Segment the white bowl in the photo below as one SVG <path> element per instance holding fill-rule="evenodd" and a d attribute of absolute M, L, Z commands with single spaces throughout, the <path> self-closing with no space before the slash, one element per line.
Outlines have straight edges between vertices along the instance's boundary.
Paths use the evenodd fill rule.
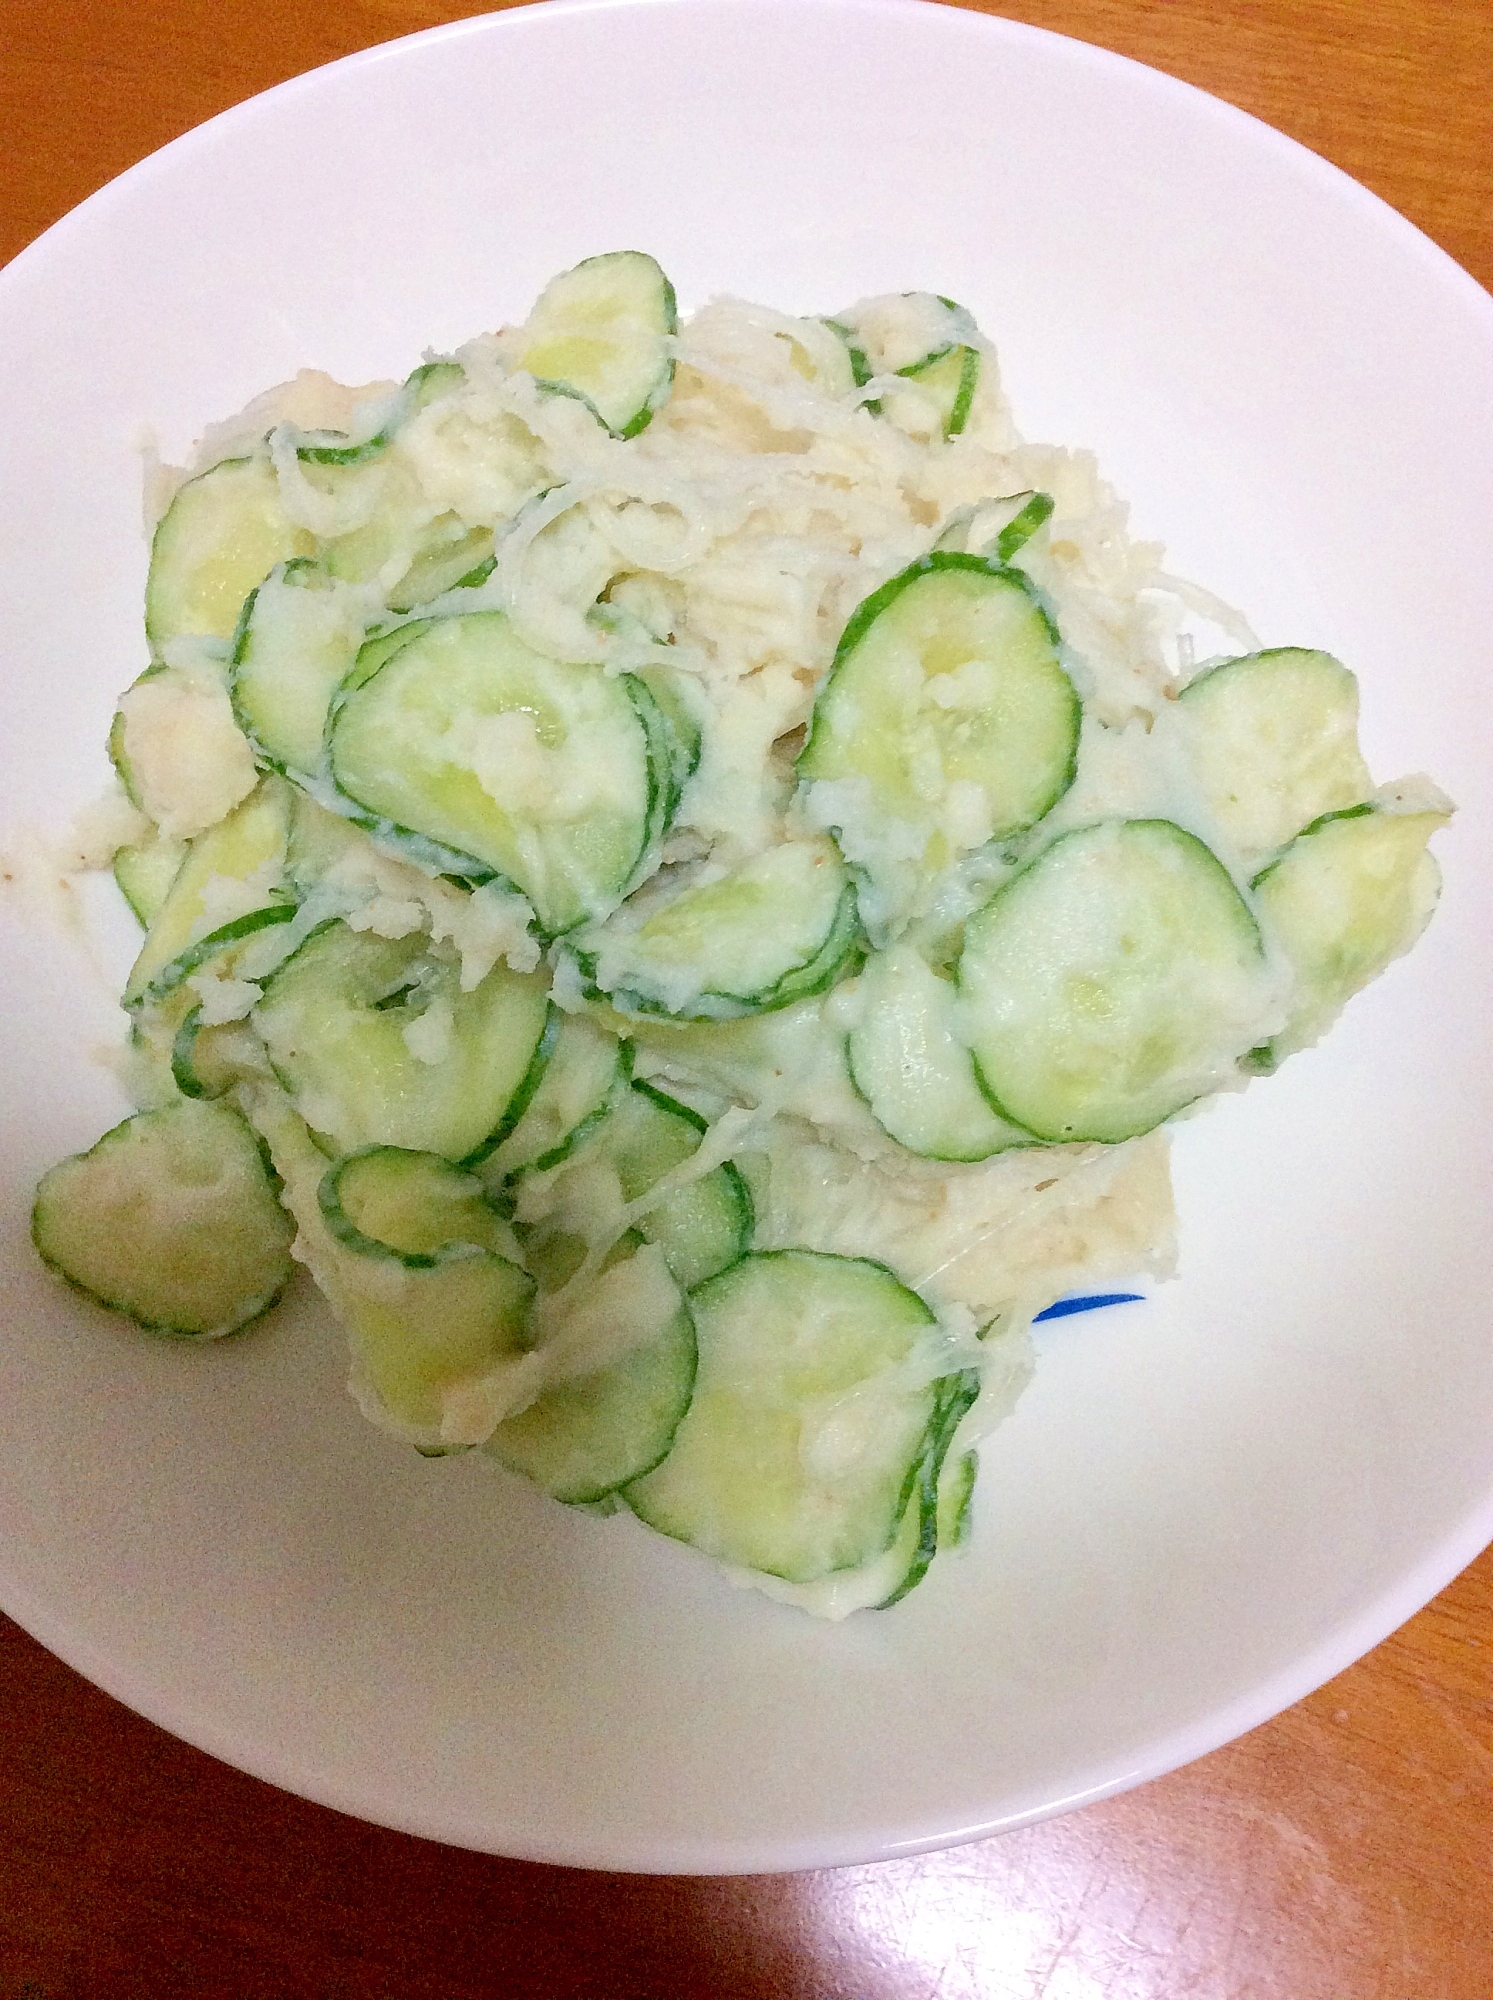
<path fill-rule="evenodd" d="M 887 0 L 625 0 L 510 11 L 370 52 L 269 93 L 182 139 L 84 204 L 0 276 L 0 547 L 7 824 L 59 829 L 107 780 L 102 741 L 114 694 L 144 663 L 138 442 L 150 426 L 168 458 L 260 388 L 310 363 L 352 382 L 392 373 L 524 309 L 545 277 L 594 251 L 637 245 L 661 258 L 687 307 L 722 289 L 807 311 L 882 290 L 931 286 L 964 300 L 996 339 L 1026 434 L 1090 446 L 1176 568 L 1246 608 L 1265 642 L 1328 646 L 1358 670 L 1375 773 L 1428 769 L 1458 798 L 1442 908 L 1421 947 L 1357 1002 L 1326 1046 L 1178 1131 L 1183 1276 L 1144 1305 L 1046 1328 L 1037 1383 L 985 1453 L 973 1545 L 894 1611 L 831 1628 L 726 1586 L 699 1560 L 627 1523 L 573 1516 L 477 1461 L 424 1462 L 367 1429 L 341 1391 L 340 1343 L 311 1303 L 221 1350 L 190 1352 L 129 1333 L 51 1282 L 25 1240 L 34 1176 L 120 1115 L 123 1100 L 90 1051 L 121 1036 L 113 998 L 128 942 L 103 889 L 85 903 L 94 960 L 10 886 L 4 898 L 3 1347 L 0 1351 L 0 1603 L 49 1646 L 130 1705 L 236 1765 L 349 1812 L 456 1843 L 550 1861 L 653 1870 L 751 1870 L 869 1859 L 992 1832 L 1134 1783 L 1216 1746 L 1321 1683 L 1419 1607 L 1493 1536 L 1493 1351 L 1487 1305 L 1493 1077 L 1486 1040 L 1493 926 L 1488 655 L 1493 623 L 1493 302 L 1411 227 L 1317 158 L 1214 100 L 1102 52 L 986 16 Z"/>

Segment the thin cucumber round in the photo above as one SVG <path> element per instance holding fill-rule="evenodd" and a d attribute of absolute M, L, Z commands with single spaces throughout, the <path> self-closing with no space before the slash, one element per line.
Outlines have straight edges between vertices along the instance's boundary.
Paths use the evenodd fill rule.
<path fill-rule="evenodd" d="M 246 601 L 235 639 L 231 677 L 233 712 L 262 762 L 279 771 L 316 772 L 322 763 L 325 726 L 330 701 L 354 664 L 364 637 L 363 618 L 353 607 L 352 593 L 316 564 L 299 559 L 277 567 Z"/>
<path fill-rule="evenodd" d="M 542 979 L 496 967 L 472 991 L 461 990 L 459 962 L 430 954 L 428 939 L 419 934 L 391 941 L 332 920 L 316 928 L 267 981 L 253 1018 L 275 1072 L 305 1121 L 343 1155 L 374 1144 L 399 1146 L 463 1162 L 483 1154 L 527 1080 L 544 1031 L 549 1006 Z"/>
<path fill-rule="evenodd" d="M 754 1221 L 748 1186 L 733 1162 L 726 1161 L 708 1173 L 686 1182 L 638 1218 L 635 1227 L 645 1239 L 658 1244 L 681 1288 L 688 1292 L 735 1261 L 748 1250 Z M 640 1200 L 666 1175 L 695 1153 L 709 1127 L 703 1117 L 644 1079 L 635 1079 L 629 1092 L 619 1096 L 598 1142 L 617 1169 L 623 1199 L 630 1203 Z"/>
<path fill-rule="evenodd" d="M 654 766 L 649 734 L 628 676 L 609 677 L 597 667 L 559 663 L 531 650 L 502 613 L 486 611 L 434 620 L 405 641 L 365 680 L 360 666 L 334 705 L 329 747 L 333 778 L 344 794 L 372 814 L 472 858 L 480 869 L 506 877 L 528 897 L 544 930 L 554 935 L 619 903 L 658 828 L 656 792 L 663 775 Z"/>
<path fill-rule="evenodd" d="M 1255 920 L 1227 873 L 1202 842 L 1167 820 L 1107 821 L 1061 837 L 969 920 L 958 973 L 966 1029 L 981 1081 L 999 1112 L 1044 1139 L 1115 1142 L 1147 1131 L 1198 1097 L 1229 1082 L 1278 1005 Z"/>
<path fill-rule="evenodd" d="M 172 640 L 185 635 L 231 639 L 246 597 L 282 560 L 314 553 L 315 537 L 289 519 L 280 501 L 278 478 L 267 456 L 226 460 L 182 485 L 154 533 L 146 595 L 146 632 L 157 654 Z"/>
<path fill-rule="evenodd" d="M 595 991 L 624 1013 L 669 1013 L 683 1019 L 725 1019 L 779 1009 L 835 983 L 859 951 L 860 935 L 854 886 L 834 844 L 824 839 L 784 841 L 722 875 L 671 889 L 661 883 L 603 924 L 580 930 L 573 945 Z"/>
<path fill-rule="evenodd" d="M 585 1296 L 567 1305 L 567 1332 L 584 1332 L 588 1318 L 603 1327 L 606 1358 L 597 1366 L 575 1365 L 550 1384 L 528 1408 L 498 1424 L 485 1449 L 510 1469 L 521 1472 L 553 1497 L 572 1504 L 596 1503 L 653 1468 L 667 1453 L 691 1399 L 696 1375 L 696 1343 L 692 1318 L 680 1291 L 650 1267 L 642 1284 L 636 1258 L 657 1256 L 632 1238 L 619 1257 L 593 1280 Z"/>
<path fill-rule="evenodd" d="M 187 854 L 187 843 L 158 835 L 149 841 L 119 849 L 114 857 L 113 871 L 116 882 L 142 926 L 148 927 L 160 910 Z"/>
<path fill-rule="evenodd" d="M 871 1561 L 897 1537 L 916 1478 L 938 1391 L 904 1368 L 934 1320 L 923 1301 L 876 1263 L 798 1250 L 750 1254 L 690 1294 L 700 1355 L 694 1398 L 662 1465 L 624 1490 L 628 1503 L 648 1525 L 730 1564 L 804 1584 Z"/>
<path fill-rule="evenodd" d="M 948 441 L 965 429 L 978 383 L 982 358 L 979 348 L 957 343 L 896 371 L 901 377 L 916 384 L 919 396 L 915 398 L 897 390 L 880 399 L 883 413 L 920 435 L 930 414 L 934 432 Z"/>
<path fill-rule="evenodd" d="M 1057 634 L 1022 573 L 981 557 L 938 549 L 893 577 L 859 607 L 845 628 L 829 677 L 816 700 L 809 739 L 799 759 L 799 776 L 814 781 L 852 781 L 862 794 L 851 821 L 831 800 L 830 823 L 852 825 L 855 835 L 854 857 L 877 880 L 891 885 L 908 857 L 932 870 L 989 841 L 1029 828 L 1057 802 L 1075 775 L 1081 711 L 1078 696 L 1060 663 Z"/>
<path fill-rule="evenodd" d="M 1326 652 L 1283 647 L 1241 657 L 1206 670 L 1188 684 L 1176 703 L 1175 720 L 1183 730 L 1190 766 L 1211 817 L 1227 840 L 1247 854 L 1264 855 L 1278 849 L 1319 817 L 1366 801 L 1373 783 L 1357 744 L 1358 692 L 1354 675 Z"/>
<path fill-rule="evenodd" d="M 1442 812 L 1396 812 L 1364 807 L 1325 817 L 1297 837 L 1254 884 L 1255 901 L 1268 934 L 1285 953 L 1297 976 L 1297 993 L 1289 1021 L 1267 1047 L 1270 1064 L 1319 1038 L 1349 998 L 1413 945 L 1429 921 L 1440 892 L 1440 869 L 1426 844 L 1448 817 Z"/>
<path fill-rule="evenodd" d="M 294 915 L 293 908 L 280 897 L 289 829 L 292 793 L 277 781 L 267 780 L 230 814 L 193 840 L 148 930 L 124 989 L 123 1004 L 128 1010 L 161 996 L 233 938 L 227 934 L 236 922 L 246 926 L 241 936 Z"/>
<path fill-rule="evenodd" d="M 232 1333 L 264 1313 L 276 1300 L 291 1275 L 289 1246 L 295 1230 L 278 1201 L 256 1138 L 239 1113 L 223 1105 L 183 1101 L 135 1115 L 105 1134 L 89 1152 L 64 1160 L 42 1177 L 31 1216 L 33 1240 L 43 1259 L 78 1289 L 155 1333 L 202 1341 Z"/>
<path fill-rule="evenodd" d="M 970 1050 L 957 1031 L 957 995 L 952 983 L 937 976 L 914 946 L 901 942 L 871 956 L 859 979 L 860 1020 L 847 1037 L 847 1061 L 852 1080 L 882 1128 L 909 1151 L 931 1159 L 972 1163 L 1011 1147 L 1034 1143 L 1032 1134 L 995 1112 L 979 1086 Z"/>
<path fill-rule="evenodd" d="M 494 1190 L 509 1188 L 524 1175 L 546 1172 L 562 1163 L 594 1132 L 632 1073 L 633 1046 L 581 1016 L 564 1015 L 552 1007 L 538 1051 L 543 1063 L 528 1097 L 502 1137 L 483 1157 L 483 1182 Z"/>
<path fill-rule="evenodd" d="M 388 1146 L 374 1146 L 345 1157 L 329 1167 L 319 1186 L 318 1201 L 328 1229 L 343 1245 L 363 1255 L 391 1257 L 411 1269 L 434 1267 L 454 1246 L 474 1246 L 521 1264 L 521 1252 L 511 1225 L 491 1203 L 477 1178 L 440 1156 Z"/>
<path fill-rule="evenodd" d="M 265 1073 L 263 1046 L 248 1023 L 240 1020 L 205 1026 L 200 1005 L 193 1005 L 183 1018 L 171 1043 L 171 1074 L 176 1087 L 182 1097 L 209 1100 L 223 1097 L 244 1075 Z M 164 1011 L 169 1017 L 176 994 L 171 995 Z"/>
<path fill-rule="evenodd" d="M 584 400 L 617 438 L 637 436 L 668 397 L 673 377 L 672 339 L 678 327 L 675 291 L 654 259 L 640 252 L 618 252 L 592 257 L 552 280 L 540 295 L 522 330 L 515 364 L 544 385 Z"/>

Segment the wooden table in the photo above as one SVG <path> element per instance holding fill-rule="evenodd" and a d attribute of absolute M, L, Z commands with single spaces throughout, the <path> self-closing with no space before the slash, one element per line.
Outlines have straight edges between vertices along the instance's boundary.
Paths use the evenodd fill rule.
<path fill-rule="evenodd" d="M 192 1994 L 297 2000 L 450 2000 L 496 1994 L 553 2000 L 719 1994 L 742 2000 L 1215 2000 L 1488 2000 L 1493 1993 L 1493 1550 L 1407 1627 L 1319 1693 L 1235 1745 L 1139 1792 L 1000 1840 L 904 1862 L 800 1876 L 711 1881 L 579 1874 L 464 1854 L 355 1823 L 226 1769 L 129 1714 L 0 1620 L 0 2000 L 110 2000 Z M 987 9 L 1102 44 L 1182 76 L 1278 125 L 1367 183 L 1493 286 L 1493 3 L 1476 0 L 1006 0 Z M 263 0 L 0 0 L 0 262 L 114 173 L 193 124 L 276 81 L 352 50 L 472 11 L 458 0 L 344 0 L 329 9 Z"/>

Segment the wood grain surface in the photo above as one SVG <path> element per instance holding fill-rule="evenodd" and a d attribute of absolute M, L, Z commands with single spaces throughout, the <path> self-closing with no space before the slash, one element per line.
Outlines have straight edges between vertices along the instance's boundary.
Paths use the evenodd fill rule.
<path fill-rule="evenodd" d="M 102 2000 L 201 1994 L 251 2000 L 472 2000 L 489 1995 L 645 2000 L 700 1993 L 742 2000 L 1373 2000 L 1489 2000 L 1493 1993 L 1493 1550 L 1402 1631 L 1319 1693 L 1232 1746 L 1140 1791 L 1009 1837 L 904 1862 L 789 1877 L 707 1880 L 605 1876 L 494 1861 L 361 1825 L 228 1770 L 134 1717 L 0 1620 L 0 2000 Z M 1015 0 L 987 10 L 1102 44 L 1180 76 L 1267 119 L 1362 180 L 1493 286 L 1493 2 L 1461 0 Z M 53 0 L 0 1 L 0 261 L 132 161 L 233 102 L 332 57 L 472 11 L 428 0 Z"/>

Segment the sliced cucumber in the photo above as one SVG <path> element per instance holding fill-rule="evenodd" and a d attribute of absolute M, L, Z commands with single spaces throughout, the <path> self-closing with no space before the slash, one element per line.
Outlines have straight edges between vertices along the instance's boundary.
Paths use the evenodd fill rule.
<path fill-rule="evenodd" d="M 386 600 L 393 611 L 406 612 L 459 588 L 473 588 L 485 581 L 496 566 L 493 529 L 485 527 L 469 527 L 454 513 L 437 517 L 422 536 L 406 571 L 386 593 Z"/>
<path fill-rule="evenodd" d="M 1030 539 L 1052 516 L 1056 504 L 1052 494 L 1031 489 L 955 509 L 941 532 L 934 547 L 984 556 L 1001 564 L 1009 564 Z"/>
<path fill-rule="evenodd" d="M 871 381 L 874 370 L 863 344 L 853 328 L 841 319 L 827 318 L 822 322 L 837 338 L 843 347 L 852 390 L 862 388 Z M 878 406 L 873 403 L 865 406 L 874 413 Z"/>
<path fill-rule="evenodd" d="M 957 995 L 951 983 L 937 976 L 914 946 L 901 942 L 872 954 L 859 979 L 860 1020 L 847 1039 L 847 1057 L 852 1080 L 882 1128 L 910 1151 L 932 1159 L 973 1162 L 1016 1145 L 1033 1144 L 1032 1135 L 995 1112 L 980 1088 L 969 1048 L 957 1031 Z"/>
<path fill-rule="evenodd" d="M 581 1297 L 566 1303 L 566 1333 L 580 1355 L 588 1350 L 587 1321 L 602 1329 L 600 1348 L 609 1357 L 598 1365 L 573 1363 L 528 1408 L 500 1423 L 485 1447 L 501 1463 L 525 1475 L 555 1498 L 573 1504 L 595 1503 L 653 1468 L 667 1453 L 690 1401 L 696 1372 L 696 1345 L 692 1319 L 680 1291 L 650 1266 L 645 1272 L 634 1267 L 641 1248 L 635 1236 L 622 1246 L 620 1256 L 592 1280 Z"/>
<path fill-rule="evenodd" d="M 432 1268 L 452 1246 L 469 1244 L 521 1264 L 523 1256 L 511 1225 L 490 1202 L 480 1180 L 441 1156 L 388 1146 L 374 1146 L 343 1158 L 327 1169 L 318 1189 L 319 1206 L 329 1231 L 344 1245 L 364 1255 L 392 1257 L 410 1268 Z"/>
<path fill-rule="evenodd" d="M 610 678 L 597 667 L 559 663 L 531 650 L 502 613 L 484 612 L 433 620 L 407 639 L 361 685 L 362 664 L 334 706 L 329 745 L 333 775 L 346 796 L 381 820 L 470 856 L 479 870 L 507 877 L 529 898 L 544 929 L 553 935 L 613 907 L 626 891 L 657 827 L 657 791 L 668 777 L 654 768 L 640 689 L 627 674 Z"/>
<path fill-rule="evenodd" d="M 90 1151 L 59 1163 L 39 1183 L 32 1218 L 32 1236 L 43 1259 L 76 1287 L 153 1332 L 191 1339 L 208 1339 L 234 1332 L 269 1309 L 292 1274 L 289 1247 L 294 1229 L 278 1202 L 257 1141 L 240 1115 L 223 1105 L 182 1102 L 137 1114 L 105 1134 Z"/>
<path fill-rule="evenodd" d="M 234 645 L 231 686 L 234 713 L 261 761 L 280 771 L 317 772 L 322 762 L 326 718 L 332 697 L 353 666 L 366 633 L 354 593 L 312 562 L 298 559 L 276 567 L 245 603 Z"/>
<path fill-rule="evenodd" d="M 154 534 L 146 594 L 146 632 L 157 654 L 174 639 L 186 635 L 231 639 L 246 597 L 280 561 L 315 552 L 315 537 L 291 521 L 281 505 L 277 475 L 267 456 L 225 460 L 181 486 Z"/>
<path fill-rule="evenodd" d="M 702 748 L 702 728 L 687 692 L 687 678 L 670 671 L 667 667 L 654 666 L 641 669 L 637 677 L 642 681 L 661 715 L 669 736 L 668 751 L 675 805 L 698 766 Z"/>
<path fill-rule="evenodd" d="M 189 838 L 213 825 L 251 792 L 258 777 L 253 753 L 233 714 L 224 672 L 215 662 L 204 660 L 189 670 L 156 664 L 146 669 L 121 697 L 108 738 L 109 753 L 129 798 L 170 838 Z"/>
<path fill-rule="evenodd" d="M 733 1162 L 727 1161 L 698 1178 L 684 1183 L 639 1218 L 635 1227 L 644 1238 L 659 1245 L 677 1282 L 687 1293 L 740 1258 L 749 1249 L 754 1212 L 746 1184 Z M 644 1079 L 634 1079 L 631 1089 L 619 1096 L 597 1141 L 616 1168 L 624 1201 L 634 1203 L 696 1152 L 709 1126 L 704 1118 Z"/>
<path fill-rule="evenodd" d="M 344 1251 L 338 1275 L 324 1288 L 353 1336 L 359 1383 L 373 1392 L 373 1409 L 388 1417 L 399 1433 L 424 1432 L 424 1442 L 476 1443 L 474 1438 L 447 1439 L 449 1393 L 474 1379 L 521 1361 L 527 1350 L 527 1317 L 534 1281 L 512 1261 L 488 1251 L 457 1247 L 427 1268 L 412 1268 Z"/>
<path fill-rule="evenodd" d="M 980 1379 L 977 1371 L 968 1370 L 937 1380 L 934 1399 L 906 1510 L 918 1525 L 902 1575 L 876 1608 L 886 1609 L 901 1600 L 924 1578 L 939 1548 L 957 1546 L 966 1534 L 976 1466 L 974 1454 L 966 1452 L 948 1485 L 943 1478 L 948 1452 L 958 1426 L 979 1395 Z"/>
<path fill-rule="evenodd" d="M 654 259 L 640 252 L 619 252 L 592 257 L 552 280 L 541 293 L 521 332 L 515 364 L 545 385 L 585 400 L 615 437 L 629 438 L 641 431 L 667 399 L 673 378 L 672 342 L 678 326 L 674 289 Z"/>
<path fill-rule="evenodd" d="M 142 926 L 148 927 L 160 910 L 187 854 L 187 843 L 157 835 L 148 841 L 119 849 L 114 857 L 113 871 L 116 882 Z"/>
<path fill-rule="evenodd" d="M 1255 897 L 1267 932 L 1285 952 L 1296 973 L 1299 988 L 1289 1021 L 1264 1052 L 1266 1067 L 1318 1039 L 1347 1000 L 1414 944 L 1429 920 L 1439 896 L 1440 870 L 1426 843 L 1449 817 L 1440 811 L 1393 811 L 1361 807 L 1326 817 L 1302 833 L 1254 883 Z"/>
<path fill-rule="evenodd" d="M 700 1355 L 694 1398 L 662 1465 L 625 1489 L 627 1502 L 648 1525 L 728 1563 L 802 1584 L 869 1562 L 896 1538 L 918 1473 L 939 1390 L 903 1368 L 934 1322 L 926 1305 L 879 1265 L 797 1249 L 747 1255 L 690 1295 Z"/>
<path fill-rule="evenodd" d="M 946 1460 L 938 1496 L 937 1545 L 940 1550 L 964 1546 L 970 1536 L 973 1498 L 978 1471 L 978 1453 L 969 1448 L 953 1460 Z"/>
<path fill-rule="evenodd" d="M 966 1026 L 980 1078 L 1000 1112 L 1045 1139 L 1116 1142 L 1148 1130 L 1197 1097 L 1228 1082 L 1278 1007 L 1255 920 L 1223 867 L 1201 842 L 1167 820 L 1108 821 L 1061 837 L 969 920 L 958 973 Z"/>
<path fill-rule="evenodd" d="M 461 990 L 459 961 L 434 954 L 422 933 L 393 940 L 358 932 L 336 918 L 318 926 L 269 978 L 253 1018 L 275 1072 L 301 1116 L 342 1155 L 381 1144 L 435 1153 L 458 1163 L 484 1154 L 526 1084 L 544 1032 L 548 1006 L 543 979 L 497 966 L 472 991 Z"/>
<path fill-rule="evenodd" d="M 348 434 L 335 431 L 301 432 L 296 441 L 296 454 L 304 463 L 331 466 L 362 465 L 383 455 L 406 422 L 424 408 L 459 389 L 465 381 L 465 370 L 455 360 L 438 360 L 420 365 L 384 404 L 380 421 L 367 437 L 357 441 Z"/>
<path fill-rule="evenodd" d="M 280 1092 L 271 1085 L 246 1092 L 250 1114 L 271 1148 L 297 1228 L 297 1249 L 348 1335 L 353 1361 L 350 1388 L 370 1421 L 429 1452 L 480 1442 L 513 1398 L 531 1393 L 535 1370 L 529 1356 L 528 1312 L 535 1288 L 532 1278 L 502 1254 L 464 1244 L 452 1246 L 427 1265 L 411 1266 L 396 1255 L 368 1253 L 339 1239 L 328 1227 L 319 1198 L 328 1163 Z"/>
<path fill-rule="evenodd" d="M 393 624 L 368 636 L 358 650 L 354 663 L 347 672 L 341 692 L 349 693 L 365 684 L 398 652 L 430 627 L 434 620 L 421 618 Z"/>
<path fill-rule="evenodd" d="M 968 311 L 947 297 L 927 292 L 913 292 L 866 299 L 840 313 L 829 323 L 858 347 L 863 357 L 867 381 L 871 376 L 894 374 L 911 375 L 961 347 L 978 341 L 978 328 Z"/>
<path fill-rule="evenodd" d="M 535 1077 L 532 1092 L 502 1140 L 490 1150 L 483 1164 L 483 1181 L 491 1188 L 502 1188 L 528 1172 L 545 1172 L 566 1160 L 598 1126 L 631 1074 L 633 1047 L 581 1016 L 562 1015 L 552 1007 L 539 1051 L 543 1066 Z"/>
<path fill-rule="evenodd" d="M 290 920 L 295 909 L 281 894 L 292 794 L 276 781 L 265 781 L 240 806 L 193 841 L 149 929 L 124 989 L 123 1004 L 131 1009 L 165 994 L 223 947 L 262 928 Z"/>
<path fill-rule="evenodd" d="M 595 990 L 624 1013 L 666 1013 L 685 1019 L 724 1019 L 781 1008 L 833 984 L 861 948 L 854 887 L 834 845 L 827 840 L 789 840 L 766 850 L 715 879 L 696 880 L 677 890 L 661 881 L 602 925 L 588 926 L 576 934 L 574 949 Z"/>
<path fill-rule="evenodd" d="M 1355 677 L 1329 654 L 1297 648 L 1281 648 L 1245 656 L 1206 670 L 1185 687 L 1175 708 L 1193 768 L 1208 810 L 1225 838 L 1248 855 L 1262 856 L 1273 852 L 1320 816 L 1366 801 L 1373 785 L 1357 743 L 1358 693 Z"/>
<path fill-rule="evenodd" d="M 170 1063 L 173 1083 L 184 1098 L 215 1099 L 222 1097 L 246 1075 L 268 1073 L 262 1043 L 247 1022 L 240 1020 L 216 1024 L 203 1024 L 201 1005 L 192 1005 L 172 1037 Z M 179 1008 L 179 988 L 160 1010 L 167 1018 Z"/>
<path fill-rule="evenodd" d="M 898 863 L 912 855 L 923 870 L 935 870 L 966 851 L 1034 825 L 1069 787 L 1076 768 L 1081 703 L 1059 660 L 1057 634 L 1022 573 L 981 557 L 941 549 L 919 560 L 873 593 L 854 613 L 840 641 L 828 680 L 816 700 L 809 739 L 799 759 L 799 775 L 810 780 L 858 780 L 864 791 L 854 858 L 895 898 L 908 901 L 908 890 L 896 887 Z"/>
<path fill-rule="evenodd" d="M 948 441 L 964 430 L 979 380 L 982 356 L 977 347 L 955 343 L 897 371 L 899 375 L 917 385 L 916 397 L 896 390 L 881 398 L 881 412 L 917 436 L 930 430 Z"/>

